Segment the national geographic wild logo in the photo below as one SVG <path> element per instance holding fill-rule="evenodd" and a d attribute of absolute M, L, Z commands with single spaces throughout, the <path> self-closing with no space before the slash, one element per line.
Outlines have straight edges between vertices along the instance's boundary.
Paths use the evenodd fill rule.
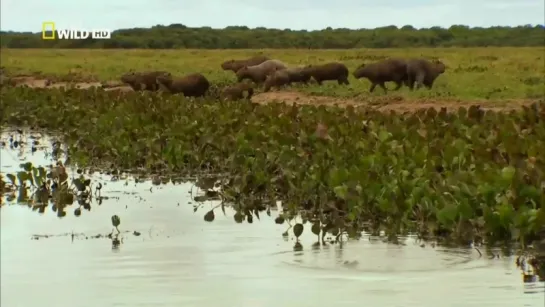
<path fill-rule="evenodd" d="M 54 40 L 58 39 L 67 40 L 82 40 L 91 38 L 92 39 L 111 39 L 111 35 L 112 31 L 107 29 L 92 29 L 70 28 L 65 28 L 57 29 L 55 22 L 48 21 L 42 23 L 42 40 Z"/>

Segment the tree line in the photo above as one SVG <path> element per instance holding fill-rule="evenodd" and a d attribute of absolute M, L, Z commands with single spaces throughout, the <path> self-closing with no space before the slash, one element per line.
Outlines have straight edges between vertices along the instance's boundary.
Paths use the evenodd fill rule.
<path fill-rule="evenodd" d="M 291 48 L 326 49 L 375 48 L 436 47 L 499 47 L 545 46 L 545 25 L 529 25 L 513 27 L 492 27 L 486 28 L 455 25 L 448 28 L 437 27 L 417 29 L 409 25 L 401 27 L 391 26 L 369 29 L 336 29 L 328 28 L 316 31 L 281 29 L 253 28 L 242 26 L 232 26 L 221 29 L 215 29 L 208 27 L 193 28 L 180 24 L 173 24 L 166 26 L 159 25 L 149 28 L 136 28 L 115 30 L 109 40 L 86 39 L 82 40 L 42 40 L 42 33 L 0 31 L 0 47 L 15 48 L 93 48 L 128 49 L 132 48 L 153 49 L 170 49 L 181 48 L 204 49 L 232 49 Z"/>

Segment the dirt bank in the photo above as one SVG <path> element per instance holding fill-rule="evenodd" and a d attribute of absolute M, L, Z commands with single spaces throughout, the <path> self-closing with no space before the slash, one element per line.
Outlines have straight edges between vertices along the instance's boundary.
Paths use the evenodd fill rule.
<path fill-rule="evenodd" d="M 423 108 L 433 107 L 438 109 L 443 108 L 450 110 L 456 109 L 462 106 L 467 107 L 474 105 L 479 105 L 484 109 L 500 110 L 507 111 L 527 106 L 540 100 L 524 99 L 516 99 L 496 101 L 484 100 L 466 100 L 454 99 L 450 100 L 432 99 L 409 99 L 396 95 L 378 96 L 369 97 L 368 100 L 358 100 L 347 98 L 320 96 L 314 96 L 299 92 L 287 90 L 289 91 L 276 91 L 256 94 L 251 100 L 255 103 L 263 104 L 273 102 L 321 105 L 354 106 L 369 106 L 378 110 L 384 111 L 388 111 L 392 110 L 401 112 L 412 111 Z M 72 86 L 82 89 L 87 89 L 93 87 L 99 87 L 103 88 L 107 91 L 133 91 L 130 87 L 116 81 L 100 82 L 51 82 L 50 80 L 37 78 L 32 76 L 19 76 L 10 78 L 3 78 L 2 83 L 8 83 L 15 86 L 27 86 L 33 88 L 59 88 L 65 86 Z"/>

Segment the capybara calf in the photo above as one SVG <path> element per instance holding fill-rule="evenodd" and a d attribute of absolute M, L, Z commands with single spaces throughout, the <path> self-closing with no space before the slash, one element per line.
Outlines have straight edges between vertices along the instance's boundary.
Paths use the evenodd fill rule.
<path fill-rule="evenodd" d="M 260 55 L 246 59 L 240 60 L 233 60 L 225 61 L 225 62 L 221 64 L 222 69 L 225 70 L 230 70 L 236 73 L 238 70 L 245 66 L 253 66 L 258 65 L 266 61 L 270 60 L 270 58 L 266 56 Z"/>
<path fill-rule="evenodd" d="M 288 73 L 290 81 L 290 85 L 291 83 L 295 83 L 297 82 L 306 84 L 310 81 L 311 77 L 311 75 L 302 67 L 297 67 L 295 68 L 290 68 L 286 69 L 287 74 Z"/>
<path fill-rule="evenodd" d="M 221 92 L 220 95 L 220 99 L 224 101 L 232 101 L 244 99 L 244 92 L 248 92 L 247 93 L 246 99 L 251 99 L 254 93 L 254 90 L 252 85 L 248 83 L 239 83 L 234 85 L 225 87 Z"/>
<path fill-rule="evenodd" d="M 132 72 L 126 73 L 121 76 L 121 81 L 126 84 L 130 85 L 133 90 L 137 91 L 141 90 L 156 91 L 159 89 L 159 85 L 157 83 L 156 78 L 161 75 L 168 74 L 168 72 L 164 71 L 147 71 L 145 72 Z"/>
<path fill-rule="evenodd" d="M 169 73 L 161 75 L 156 78 L 157 82 L 159 83 L 168 89 L 170 93 L 175 94 L 181 93 L 187 97 L 200 97 L 205 95 L 210 86 L 209 81 L 202 74 L 198 73 L 194 73 L 186 75 L 182 77 L 175 78 Z"/>
<path fill-rule="evenodd" d="M 320 86 L 323 81 L 333 80 L 337 80 L 339 84 L 349 84 L 348 77 L 349 73 L 348 69 L 344 64 L 337 62 L 333 62 L 320 65 L 310 65 L 304 68 L 303 72 L 310 75 Z"/>
<path fill-rule="evenodd" d="M 283 86 L 290 84 L 290 78 L 289 74 L 286 69 L 281 69 L 283 70 L 277 70 L 267 77 L 264 83 L 264 92 L 268 92 L 271 88 L 271 87 L 275 87 L 278 89 L 282 87 Z"/>
<path fill-rule="evenodd" d="M 250 66 L 245 66 L 238 70 L 236 73 L 239 82 L 247 79 L 251 80 L 257 84 L 261 84 L 265 81 L 267 76 L 278 70 L 286 69 L 287 67 L 282 61 L 276 60 L 268 60 L 258 65 Z"/>
<path fill-rule="evenodd" d="M 407 78 L 407 64 L 405 60 L 396 58 L 390 58 L 370 64 L 363 64 L 356 69 L 353 74 L 356 79 L 367 78 L 372 83 L 369 91 L 372 93 L 378 84 L 384 91 L 386 94 L 387 90 L 384 82 L 392 81 L 396 83 L 396 87 L 395 90 L 399 90 Z"/>
<path fill-rule="evenodd" d="M 424 59 L 411 59 L 407 61 L 407 75 L 406 84 L 412 91 L 416 85 L 416 89 L 418 89 L 423 85 L 430 89 L 432 88 L 434 82 L 438 76 L 444 73 L 446 68 L 444 63 L 438 60 L 431 61 Z"/>

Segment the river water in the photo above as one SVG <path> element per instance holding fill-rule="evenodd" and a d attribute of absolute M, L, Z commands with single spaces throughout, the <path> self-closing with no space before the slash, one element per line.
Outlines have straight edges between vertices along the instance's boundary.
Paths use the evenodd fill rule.
<path fill-rule="evenodd" d="M 252 223 L 235 224 L 230 211 L 225 217 L 218 208 L 215 221 L 207 224 L 202 215 L 214 204 L 207 204 L 194 214 L 190 184 L 169 184 L 160 186 L 123 180 L 115 181 L 103 174 L 92 179 L 103 183 L 102 195 L 110 197 L 77 217 L 73 214 L 74 208 L 68 208 L 66 217 L 60 218 L 48 207 L 43 215 L 25 205 L 7 204 L 0 209 L 1 259 L 1 307 L 88 306 L 216 306 L 221 307 L 386 306 L 390 307 L 483 306 L 503 307 L 545 306 L 545 292 L 543 282 L 523 283 L 521 270 L 517 268 L 513 257 L 489 258 L 486 254 L 481 257 L 475 249 L 424 246 L 409 237 L 403 245 L 388 244 L 377 238 L 365 236 L 361 241 L 350 241 L 342 245 L 312 246 L 317 238 L 306 228 L 301 239 L 303 251 L 294 251 L 294 239 L 281 237 L 287 225 L 278 225 L 265 215 Z M 0 153 L 1 171 L 5 173 L 19 171 L 19 163 L 29 161 L 39 166 L 52 163 L 42 150 L 31 153 L 28 146 L 23 150 L 2 149 Z M 121 218 L 122 243 L 114 249 L 110 238 L 90 238 L 90 236 L 112 232 L 111 217 L 114 213 Z M 31 239 L 36 234 L 39 239 Z"/>

